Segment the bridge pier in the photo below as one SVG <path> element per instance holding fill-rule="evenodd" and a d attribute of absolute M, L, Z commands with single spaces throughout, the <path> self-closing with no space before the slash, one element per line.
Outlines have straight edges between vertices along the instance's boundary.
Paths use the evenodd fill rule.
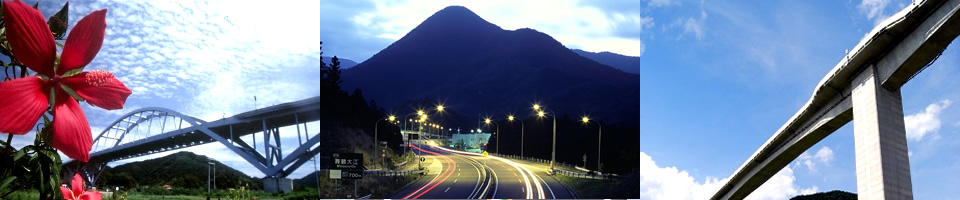
<path fill-rule="evenodd" d="M 882 87 L 877 76 L 877 67 L 871 65 L 858 75 L 851 84 L 852 92 L 853 115 L 856 157 L 857 190 L 859 199 L 912 199 L 912 187 L 908 154 L 905 131 L 901 93 L 898 88 L 892 90 Z"/>
<path fill-rule="evenodd" d="M 292 179 L 287 178 L 273 177 L 266 177 L 262 179 L 264 191 L 268 193 L 288 193 L 292 192 L 293 188 L 293 184 Z"/>

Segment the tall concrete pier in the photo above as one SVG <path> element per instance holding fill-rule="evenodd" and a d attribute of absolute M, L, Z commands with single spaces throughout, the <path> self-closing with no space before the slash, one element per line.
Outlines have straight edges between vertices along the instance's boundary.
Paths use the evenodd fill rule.
<path fill-rule="evenodd" d="M 856 77 L 852 83 L 853 116 L 856 156 L 856 168 L 858 195 L 858 199 L 912 199 L 912 188 L 903 114 L 901 94 L 899 90 L 889 90 L 880 86 L 876 77 L 876 70 L 875 66 L 870 66 Z"/>

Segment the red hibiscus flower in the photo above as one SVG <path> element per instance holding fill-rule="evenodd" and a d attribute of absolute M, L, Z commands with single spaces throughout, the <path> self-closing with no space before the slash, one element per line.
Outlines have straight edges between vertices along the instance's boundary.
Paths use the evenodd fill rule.
<path fill-rule="evenodd" d="M 92 134 L 85 116 L 77 100 L 84 100 L 93 105 L 110 110 L 122 108 L 125 100 L 132 93 L 124 84 L 110 73 L 102 70 L 80 72 L 96 56 L 103 42 L 106 25 L 105 19 L 106 9 L 96 11 L 82 18 L 69 35 L 58 59 L 56 44 L 50 29 L 39 11 L 17 0 L 12 2 L 3 2 L 3 19 L 12 53 L 23 65 L 36 72 L 36 76 L 22 78 L 0 83 L 0 123 L 0 131 L 15 134 L 24 134 L 30 131 L 41 115 L 52 105 L 53 125 L 53 146 L 71 158 L 85 162 L 89 161 L 89 153 L 92 143 Z"/>
<path fill-rule="evenodd" d="M 101 193 L 94 191 L 84 191 L 85 184 L 82 178 L 79 174 L 75 174 L 71 182 L 72 191 L 70 188 L 61 186 L 60 188 L 62 193 L 63 197 L 68 200 L 98 200 L 102 199 Z"/>

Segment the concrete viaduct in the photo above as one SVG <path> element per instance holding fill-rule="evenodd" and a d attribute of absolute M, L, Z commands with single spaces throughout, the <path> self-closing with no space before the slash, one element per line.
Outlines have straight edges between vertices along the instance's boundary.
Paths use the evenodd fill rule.
<path fill-rule="evenodd" d="M 960 32 L 960 18 L 956 15 L 960 4 L 960 0 L 917 0 L 878 25 L 861 40 L 818 84 L 809 101 L 780 128 L 736 170 L 728 182 L 713 195 L 712 199 L 743 199 L 812 146 L 847 123 L 853 120 L 855 141 L 857 189 L 859 199 L 913 199 L 912 188 L 900 88 L 908 81 L 936 59 Z"/>

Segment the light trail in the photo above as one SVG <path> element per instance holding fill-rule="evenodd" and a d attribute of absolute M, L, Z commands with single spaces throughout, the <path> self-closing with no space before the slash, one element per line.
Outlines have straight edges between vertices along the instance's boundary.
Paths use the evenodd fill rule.
<path fill-rule="evenodd" d="M 435 183 L 431 186 L 422 192 L 417 195 L 412 197 L 412 199 L 416 199 L 435 188 L 436 187 L 441 184 L 451 176 L 457 167 L 453 160 L 446 156 L 430 151 L 421 149 L 421 148 L 415 146 L 413 147 L 419 150 L 425 152 L 442 157 L 443 159 L 447 161 L 448 165 L 452 167 L 444 171 L 441 175 L 436 178 L 443 177 L 443 178 Z M 408 197 L 417 192 L 413 192 L 404 199 Z M 423 187 L 431 185 L 431 183 L 429 183 Z"/>
<path fill-rule="evenodd" d="M 533 187 L 537 188 L 537 197 L 544 200 L 545 196 L 542 186 L 539 181 L 536 180 L 537 176 L 524 166 L 510 160 L 494 156 L 488 155 L 487 157 L 499 160 L 509 165 L 514 167 L 518 172 L 520 172 L 523 178 L 522 184 L 525 184 L 526 191 L 532 191 Z M 456 150 L 449 149 L 438 146 L 433 145 L 434 148 L 437 148 L 448 152 L 468 155 L 477 156 L 482 156 L 482 154 L 469 152 L 465 152 Z M 526 192 L 527 196 L 526 197 L 527 199 L 531 199 L 535 198 L 533 192 Z M 530 180 L 534 180 L 532 185 Z"/>
<path fill-rule="evenodd" d="M 415 199 L 419 197 L 428 192 L 441 183 L 447 179 L 453 172 L 456 167 L 455 164 L 450 164 L 454 161 L 443 155 L 430 151 L 424 150 L 415 146 L 411 146 L 423 152 L 431 154 L 436 155 L 442 158 L 449 163 L 447 165 L 452 167 L 445 170 L 444 171 L 441 163 L 441 167 L 442 173 L 433 179 L 427 184 L 423 186 L 417 190 L 403 197 L 403 199 L 407 199 L 411 198 Z M 433 187 L 427 188 L 429 186 L 433 184 Z M 440 179 L 442 177 L 445 178 Z M 419 193 L 419 195 L 415 194 Z M 439 179 L 441 180 L 437 181 Z"/>

